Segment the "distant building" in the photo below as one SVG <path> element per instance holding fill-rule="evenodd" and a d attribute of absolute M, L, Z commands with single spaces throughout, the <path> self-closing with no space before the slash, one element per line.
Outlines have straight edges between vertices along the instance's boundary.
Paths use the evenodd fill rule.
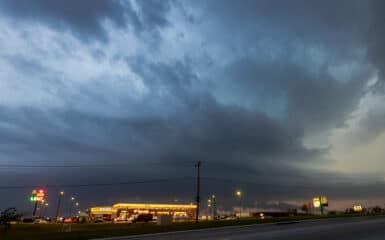
<path fill-rule="evenodd" d="M 291 209 L 287 211 L 265 211 L 250 213 L 250 216 L 253 217 L 259 217 L 263 216 L 264 218 L 268 218 L 283 217 L 294 216 L 298 215 L 297 209 Z"/>

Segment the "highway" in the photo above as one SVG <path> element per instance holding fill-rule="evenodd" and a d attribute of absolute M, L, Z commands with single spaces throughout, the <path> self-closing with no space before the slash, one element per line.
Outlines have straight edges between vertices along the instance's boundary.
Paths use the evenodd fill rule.
<path fill-rule="evenodd" d="M 281 223 L 252 225 L 244 226 L 224 227 L 220 228 L 196 230 L 177 232 L 153 234 L 112 238 L 107 238 L 110 240 L 128 240 L 132 239 L 139 240 L 212 240 L 291 240 L 343 240 L 385 240 L 385 217 L 361 217 L 357 218 L 344 218 L 328 219 Z"/>

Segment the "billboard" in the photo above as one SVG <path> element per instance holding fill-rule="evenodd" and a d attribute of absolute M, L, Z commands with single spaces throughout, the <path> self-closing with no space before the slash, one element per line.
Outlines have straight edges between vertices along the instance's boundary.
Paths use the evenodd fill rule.
<path fill-rule="evenodd" d="M 328 206 L 328 200 L 326 196 L 322 196 L 321 198 L 321 202 L 322 206 Z"/>
<path fill-rule="evenodd" d="M 318 208 L 321 207 L 321 202 L 319 197 L 315 197 L 314 199 L 313 197 L 313 206 L 314 208 Z"/>
<path fill-rule="evenodd" d="M 319 197 L 314 197 L 313 200 L 313 207 L 315 208 L 319 208 L 323 207 L 328 206 L 328 200 L 326 196 L 323 196 Z"/>
<path fill-rule="evenodd" d="M 41 190 L 32 190 L 32 195 L 30 197 L 30 201 L 34 202 L 39 201 L 43 201 L 45 198 L 45 194 L 44 190 L 40 189 Z"/>

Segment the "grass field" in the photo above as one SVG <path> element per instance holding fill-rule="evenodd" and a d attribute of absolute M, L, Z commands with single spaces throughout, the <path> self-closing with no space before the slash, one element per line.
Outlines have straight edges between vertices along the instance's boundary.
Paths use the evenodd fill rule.
<path fill-rule="evenodd" d="M 202 221 L 197 224 L 191 222 L 175 223 L 169 226 L 158 226 L 153 223 L 119 224 L 104 223 L 92 224 L 73 224 L 69 225 L 57 224 L 14 224 L 8 232 L 1 234 L 0 232 L 0 240 L 83 240 L 95 238 L 129 235 L 152 233 L 172 231 L 188 230 L 195 229 L 249 224 L 288 221 L 295 221 L 300 220 L 339 217 L 349 217 L 360 216 L 358 215 L 326 215 L 324 216 L 303 216 L 287 217 L 261 220 L 257 219 L 229 220 L 219 221 Z M 69 227 L 71 227 L 71 231 L 67 232 Z"/>

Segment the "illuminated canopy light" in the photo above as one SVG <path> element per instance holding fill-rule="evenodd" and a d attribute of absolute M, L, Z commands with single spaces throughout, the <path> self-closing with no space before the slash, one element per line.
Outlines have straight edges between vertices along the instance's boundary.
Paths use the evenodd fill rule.
<path fill-rule="evenodd" d="M 90 212 L 96 214 L 109 214 L 116 213 L 117 211 L 117 209 L 113 209 L 112 207 L 92 207 L 91 209 L 90 207 Z"/>
<path fill-rule="evenodd" d="M 192 204 L 188 205 L 184 204 L 154 204 L 136 203 L 120 203 L 113 205 L 113 208 L 132 208 L 155 209 L 196 209 L 196 205 Z"/>
<path fill-rule="evenodd" d="M 149 210 L 174 211 L 179 211 L 194 210 L 196 209 L 196 205 L 192 204 L 186 205 L 188 204 L 158 204 L 136 203 L 119 203 L 112 206 L 106 206 L 94 207 L 90 208 L 90 213 L 95 214 L 113 214 L 117 213 L 119 209 L 131 209 L 138 210 L 142 209 Z"/>

